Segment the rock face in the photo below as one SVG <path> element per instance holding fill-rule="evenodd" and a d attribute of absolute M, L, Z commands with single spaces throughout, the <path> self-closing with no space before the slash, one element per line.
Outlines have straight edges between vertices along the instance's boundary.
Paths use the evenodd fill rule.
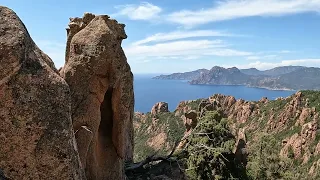
<path fill-rule="evenodd" d="M 193 129 L 197 126 L 198 120 L 198 115 L 196 111 L 194 110 L 192 110 L 188 112 L 181 116 L 182 119 L 185 127 L 186 129 L 184 133 L 184 135 L 181 142 L 178 145 L 177 149 L 183 149 L 187 142 L 186 137 L 189 136 Z"/>
<path fill-rule="evenodd" d="M 164 102 L 159 102 L 157 103 L 153 106 L 151 110 L 151 114 L 156 115 L 157 113 L 164 112 L 169 112 L 168 107 L 168 103 Z"/>
<path fill-rule="evenodd" d="M 87 12 L 82 18 L 71 18 L 67 31 L 68 35 L 66 58 L 66 63 L 60 72 L 61 76 L 66 80 L 70 87 L 72 99 L 72 117 L 74 130 L 83 168 L 85 169 L 87 179 L 124 179 L 124 161 L 131 161 L 133 156 L 133 127 L 132 122 L 134 101 L 133 90 L 133 76 L 121 46 L 121 41 L 127 37 L 124 30 L 124 25 L 119 23 L 115 20 L 110 19 L 107 15 L 96 16 Z"/>
<path fill-rule="evenodd" d="M 0 170 L 1 168 L 0 177 L 6 177 L 9 179 L 84 179 L 84 174 L 80 167 L 80 162 L 75 142 L 71 119 L 71 114 L 70 91 L 66 82 L 58 75 L 51 59 L 38 48 L 31 38 L 26 28 L 17 15 L 11 10 L 5 7 L 0 6 L 0 112 Z"/>

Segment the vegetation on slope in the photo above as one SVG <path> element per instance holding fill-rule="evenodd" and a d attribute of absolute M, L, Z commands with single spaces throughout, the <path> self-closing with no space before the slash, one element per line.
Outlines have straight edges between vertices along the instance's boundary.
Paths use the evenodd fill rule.
<path fill-rule="evenodd" d="M 192 134 L 188 139 L 188 144 L 185 148 L 184 153 L 187 160 L 186 165 L 187 168 L 186 173 L 190 179 L 197 179 L 201 180 L 208 179 L 229 179 L 236 178 L 245 179 L 246 177 L 244 166 L 240 162 L 236 160 L 233 150 L 235 143 L 235 138 L 228 127 L 227 123 L 227 119 L 222 118 L 221 113 L 216 111 L 212 112 L 209 112 L 203 117 L 199 119 L 199 123 L 192 133 Z"/>
<path fill-rule="evenodd" d="M 204 117 L 198 118 L 198 124 L 187 139 L 187 146 L 181 151 L 175 154 L 176 159 L 185 174 L 189 176 L 189 179 L 226 179 L 230 178 L 249 179 L 320 179 L 320 151 L 319 147 L 320 139 L 320 134 L 319 130 L 320 122 L 319 116 L 320 110 L 320 91 L 302 91 L 287 98 L 279 99 L 267 102 L 252 102 L 256 104 L 254 110 L 257 113 L 252 113 L 247 120 L 241 123 L 229 118 L 229 114 L 221 114 L 215 111 L 205 113 Z M 182 137 L 185 128 L 180 117 L 174 117 L 173 113 L 158 115 L 159 121 L 162 127 L 170 127 L 176 131 L 163 130 L 172 138 L 167 138 L 169 144 L 173 145 L 177 137 Z M 239 162 L 235 156 L 234 151 L 235 145 L 240 129 L 244 130 L 246 146 L 243 150 L 248 152 L 247 163 Z M 140 140 L 136 144 L 136 149 L 135 154 L 140 154 L 140 159 L 144 158 L 156 151 L 142 153 L 144 148 L 149 149 L 145 146 L 141 146 L 141 142 L 146 142 L 147 140 Z M 195 110 L 200 101 L 189 101 L 193 108 L 186 108 Z M 140 137 L 146 138 L 151 136 L 140 128 Z M 172 149 L 168 148 L 162 153 L 166 154 Z M 143 126 L 149 127 L 151 122 L 150 118 L 149 123 Z M 167 118 L 176 120 L 170 121 L 166 121 Z M 171 125 L 169 125 L 174 122 L 180 122 Z M 224 112 L 223 107 L 219 108 Z M 238 113 L 229 111 L 229 113 Z"/>

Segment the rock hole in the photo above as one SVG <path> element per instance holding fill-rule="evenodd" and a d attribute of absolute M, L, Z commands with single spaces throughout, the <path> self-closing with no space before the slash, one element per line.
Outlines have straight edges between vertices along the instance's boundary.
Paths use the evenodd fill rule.
<path fill-rule="evenodd" d="M 100 166 L 109 167 L 112 169 L 113 164 L 108 162 L 114 162 L 114 158 L 117 158 L 116 149 L 113 143 L 112 138 L 113 132 L 112 134 L 113 128 L 113 113 L 112 102 L 113 88 L 109 87 L 105 94 L 104 99 L 101 105 L 100 109 L 101 115 L 101 119 L 98 131 L 98 146 L 97 150 L 98 150 L 97 156 Z M 106 159 L 110 160 L 107 162 Z"/>
<path fill-rule="evenodd" d="M 111 144 L 112 142 L 112 135 L 113 119 L 112 100 L 112 88 L 109 88 L 106 93 L 103 101 L 100 108 L 101 115 L 101 119 L 100 123 L 99 130 L 98 130 L 100 138 L 103 138 L 100 140 L 104 140 L 104 143 L 106 143 L 110 141 Z M 104 144 L 107 145 L 109 144 Z"/>

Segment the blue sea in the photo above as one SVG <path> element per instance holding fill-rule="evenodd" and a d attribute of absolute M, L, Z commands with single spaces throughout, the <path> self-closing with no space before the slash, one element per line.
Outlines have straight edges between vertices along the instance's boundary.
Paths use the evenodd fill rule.
<path fill-rule="evenodd" d="M 252 88 L 243 86 L 221 85 L 190 85 L 187 81 L 177 80 L 164 80 L 152 79 L 152 77 L 157 76 L 154 74 L 135 74 L 134 77 L 135 108 L 135 111 L 144 112 L 149 112 L 154 104 L 161 101 L 169 103 L 169 110 L 174 111 L 177 106 L 179 102 L 186 100 L 194 100 L 200 98 L 207 98 L 212 95 L 218 93 L 226 95 L 232 95 L 237 99 L 241 98 L 245 100 L 259 100 L 263 97 L 268 97 L 268 99 L 274 99 L 278 97 L 286 97 L 296 92 L 294 91 L 274 90 L 270 90 L 259 88 Z"/>

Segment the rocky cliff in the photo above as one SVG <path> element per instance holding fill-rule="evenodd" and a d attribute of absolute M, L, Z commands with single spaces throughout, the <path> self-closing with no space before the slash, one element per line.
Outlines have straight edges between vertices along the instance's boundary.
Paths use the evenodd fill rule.
<path fill-rule="evenodd" d="M 133 130 L 132 121 L 134 100 L 133 91 L 133 76 L 131 72 L 121 45 L 122 40 L 127 37 L 124 30 L 124 25 L 119 23 L 115 20 L 111 19 L 106 15 L 96 16 L 87 12 L 82 18 L 71 18 L 67 31 L 68 35 L 66 62 L 65 66 L 61 69 L 60 74 L 66 81 L 70 87 L 72 103 L 71 102 L 73 126 L 82 164 L 88 179 L 124 179 L 123 172 L 124 161 L 131 161 L 133 154 Z"/>
<path fill-rule="evenodd" d="M 31 38 L 26 28 L 19 18 L 12 10 L 1 6 L 0 11 L 0 119 L 0 167 L 3 171 L 4 176 L 10 179 L 80 179 L 84 178 L 79 159 L 72 126 L 71 113 L 71 104 L 70 91 L 67 83 L 58 74 L 51 59 L 38 48 Z"/>
<path fill-rule="evenodd" d="M 180 120 L 179 126 L 175 127 L 177 133 L 176 137 L 188 137 L 203 121 L 212 111 L 220 112 L 222 116 L 228 120 L 228 126 L 235 137 L 234 150 L 233 151 L 236 159 L 246 166 L 247 175 L 255 178 L 259 177 L 269 179 L 317 179 L 320 177 L 319 170 L 320 153 L 319 149 L 320 145 L 319 119 L 320 105 L 320 93 L 317 91 L 302 91 L 285 98 L 279 98 L 276 100 L 270 100 L 263 98 L 259 101 L 247 101 L 240 99 L 236 100 L 234 97 L 217 94 L 205 99 L 201 99 L 193 101 L 185 101 L 180 103 L 175 111 L 171 115 L 167 114 L 164 119 L 158 113 L 158 118 L 151 121 L 140 121 L 139 116 L 135 115 L 136 121 L 135 131 L 139 131 L 139 136 L 143 136 L 147 138 L 153 137 L 152 132 L 145 131 L 141 135 L 140 127 L 150 128 L 150 122 L 156 122 L 164 127 L 170 123 Z M 157 149 L 142 142 L 136 141 L 136 146 L 150 148 L 149 153 L 157 151 Z M 188 138 L 185 138 L 180 144 L 178 149 L 183 150 L 190 145 Z M 174 140 L 166 139 L 157 139 L 164 144 L 174 144 Z M 164 132 L 163 137 L 167 135 L 165 130 L 158 126 L 158 132 Z M 161 153 L 169 153 L 173 146 L 165 151 Z M 206 136 L 215 132 L 207 132 Z M 199 142 L 207 142 L 207 140 L 200 140 Z M 261 151 L 258 148 L 264 147 Z M 140 153 L 139 156 L 146 156 Z M 185 164 L 181 160 L 181 165 Z M 207 124 L 205 127 L 210 128 Z M 174 118 L 174 114 L 178 119 Z"/>
<path fill-rule="evenodd" d="M 50 58 L 38 48 L 31 38 L 26 28 L 17 15 L 8 8 L 0 6 L 0 148 L 0 179 L 92 179 L 125 179 L 124 168 L 124 163 L 133 161 L 133 126 L 132 122 L 134 101 L 133 90 L 133 77 L 121 45 L 122 40 L 127 37 L 123 25 L 105 15 L 97 16 L 86 12 L 82 18 L 71 18 L 69 23 L 65 66 L 58 72 Z"/>

